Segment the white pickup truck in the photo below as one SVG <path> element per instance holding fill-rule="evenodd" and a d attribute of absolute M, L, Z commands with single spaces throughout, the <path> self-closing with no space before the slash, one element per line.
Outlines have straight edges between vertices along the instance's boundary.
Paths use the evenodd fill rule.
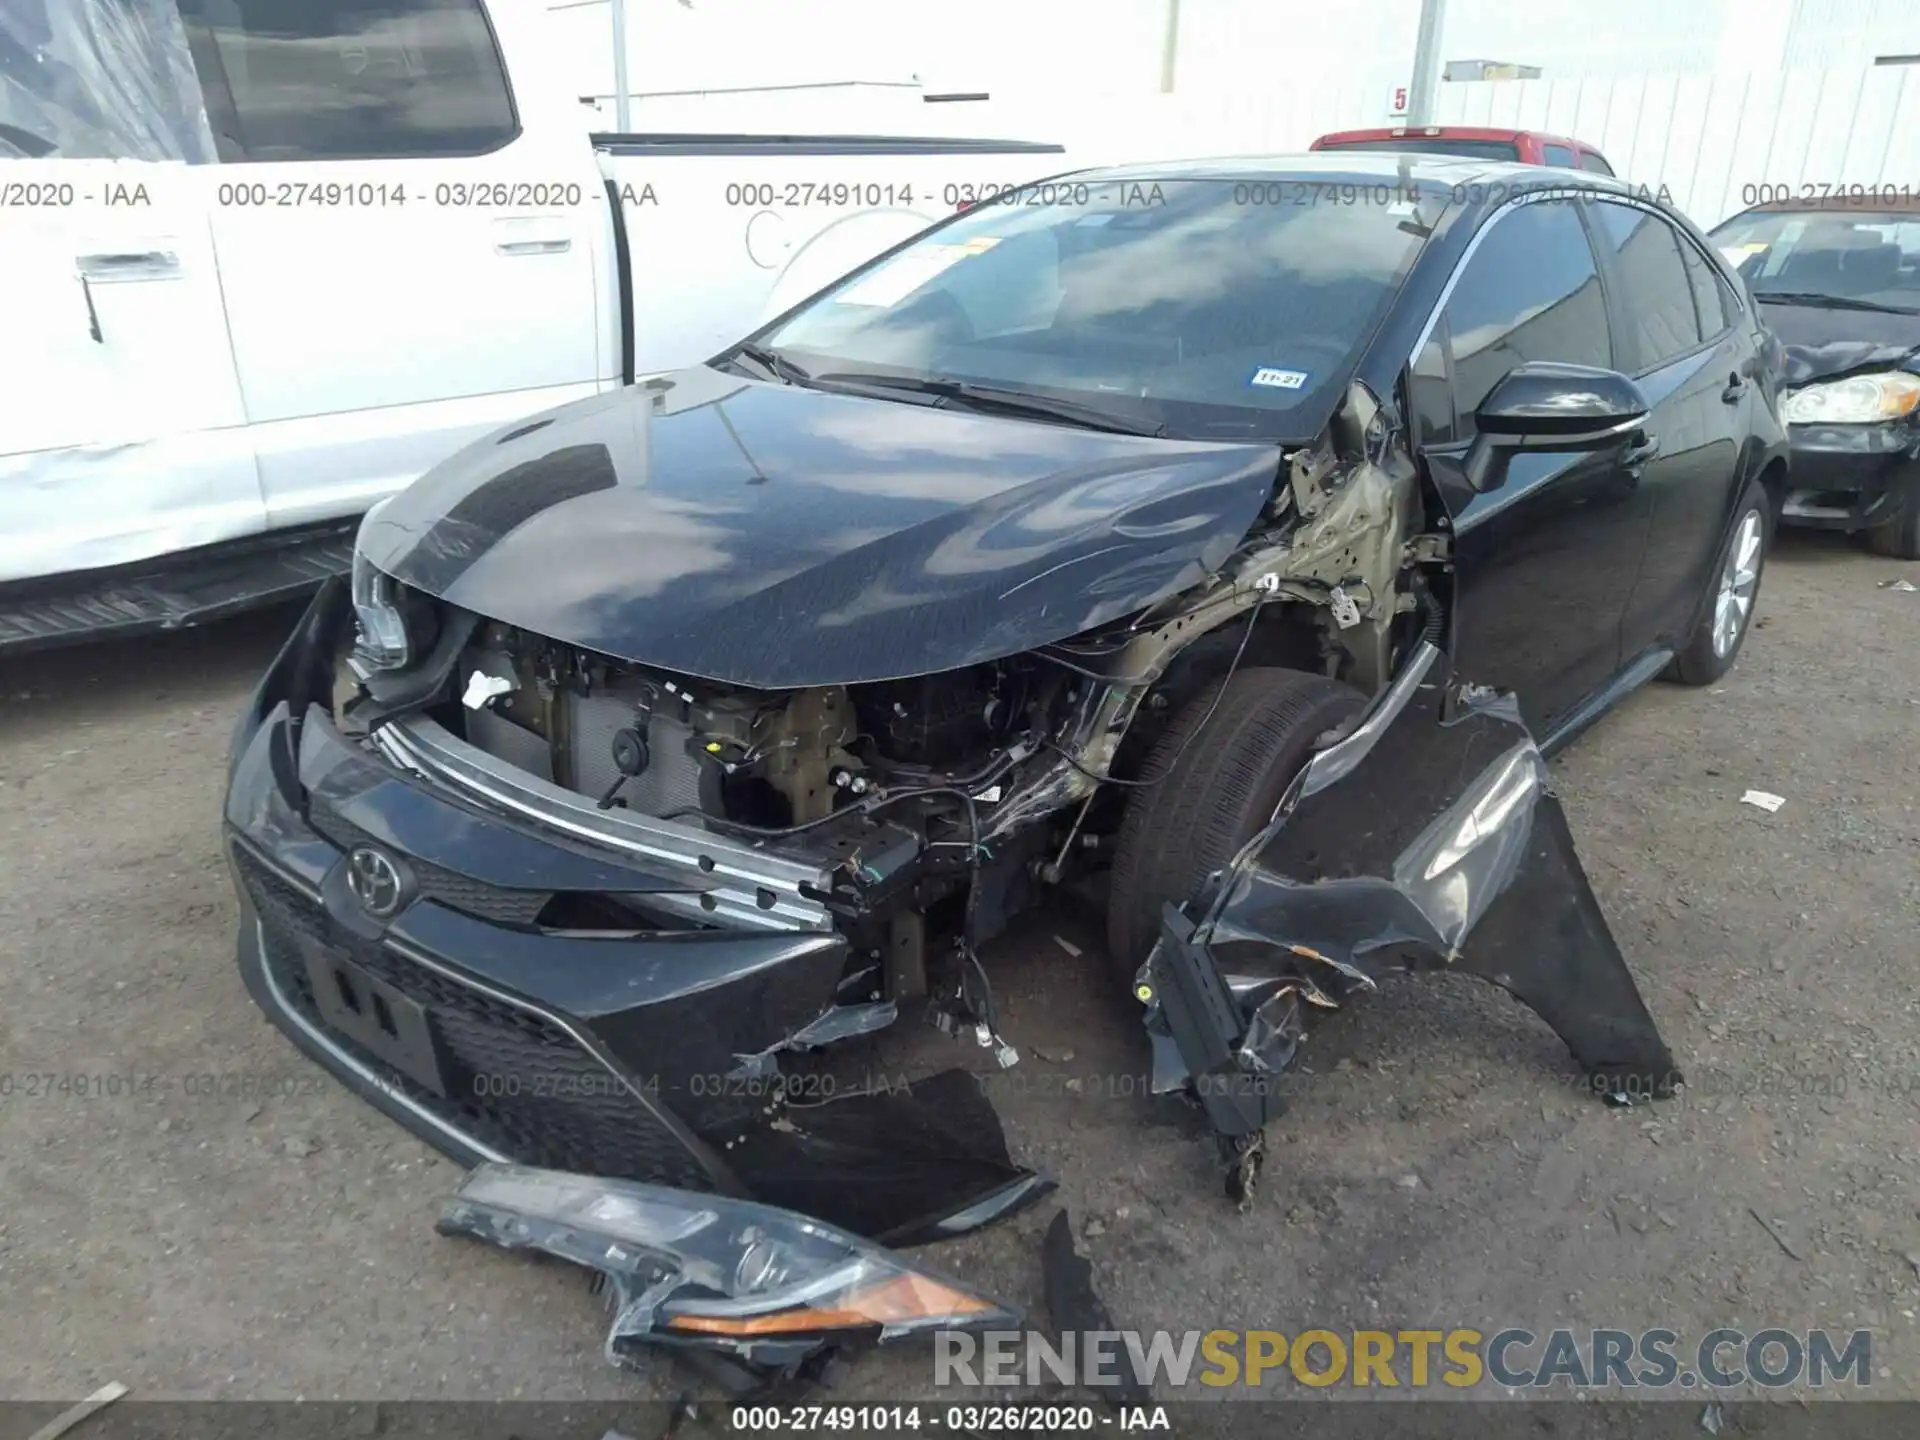
<path fill-rule="evenodd" d="M 1068 168 L 1063 145 L 953 137 L 592 134 L 534 0 L 0 0 L 0 651 L 190 623 L 303 589 L 347 562 L 354 518 L 461 445 L 532 413 L 706 357 L 854 266 L 967 203 Z"/>

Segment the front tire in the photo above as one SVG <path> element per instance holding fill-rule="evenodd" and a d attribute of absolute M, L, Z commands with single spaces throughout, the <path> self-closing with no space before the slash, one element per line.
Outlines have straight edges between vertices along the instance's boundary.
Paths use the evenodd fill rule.
<path fill-rule="evenodd" d="M 1742 493 L 1732 531 L 1711 575 L 1712 590 L 1697 626 L 1666 672 L 1667 677 L 1689 685 L 1709 685 L 1724 676 L 1737 658 L 1750 627 L 1774 524 L 1768 495 L 1758 480 L 1751 480 Z"/>
<path fill-rule="evenodd" d="M 1900 496 L 1888 518 L 1866 531 L 1867 544 L 1872 553 L 1904 560 L 1920 560 L 1920 472 L 1905 477 Z"/>
<path fill-rule="evenodd" d="M 1148 755 L 1141 778 L 1155 783 L 1132 794 L 1118 834 L 1108 907 L 1108 950 L 1114 976 L 1128 991 L 1160 932 L 1164 903 L 1189 901 L 1210 873 L 1221 868 L 1268 822 L 1286 789 L 1324 734 L 1363 710 L 1367 698 L 1356 689 L 1326 677 L 1285 669 L 1247 668 L 1208 685 L 1182 709 Z"/>

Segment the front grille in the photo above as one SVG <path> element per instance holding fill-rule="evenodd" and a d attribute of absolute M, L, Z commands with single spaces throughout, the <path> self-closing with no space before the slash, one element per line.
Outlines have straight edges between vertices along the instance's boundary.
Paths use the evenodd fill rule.
<path fill-rule="evenodd" d="M 695 1154 L 574 1038 L 545 1018 L 449 978 L 383 946 L 351 935 L 334 926 L 321 908 L 242 849 L 236 852 L 240 875 L 262 924 L 265 963 L 275 986 L 309 1024 L 403 1095 L 459 1132 L 524 1164 L 703 1190 L 713 1189 L 713 1180 Z M 301 949 L 302 938 L 325 951 L 349 959 L 424 1007 L 447 1063 L 446 1096 L 432 1093 L 327 1024 L 315 1000 Z"/>
<path fill-rule="evenodd" d="M 508 889 L 489 885 L 458 872 L 409 857 L 408 863 L 419 883 L 421 896 L 469 915 L 503 925 L 530 926 L 552 897 L 552 891 Z M 308 818 L 312 827 L 344 852 L 365 844 L 383 848 L 383 842 L 334 811 L 323 801 L 316 799 L 310 805 Z"/>

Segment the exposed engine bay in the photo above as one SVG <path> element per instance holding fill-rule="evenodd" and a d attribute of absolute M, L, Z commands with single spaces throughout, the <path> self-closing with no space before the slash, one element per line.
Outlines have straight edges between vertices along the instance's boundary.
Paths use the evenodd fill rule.
<path fill-rule="evenodd" d="M 600 811 L 624 811 L 828 859 L 833 879 L 824 901 L 860 962 L 884 975 L 862 998 L 897 1002 L 949 986 L 978 1014 L 980 1004 L 965 993 L 974 950 L 1051 887 L 1103 868 L 1144 757 L 1167 724 L 1198 691 L 1241 666 L 1277 666 L 1335 676 L 1371 693 L 1390 679 L 1396 658 L 1438 622 L 1431 582 L 1445 537 L 1421 534 L 1425 517 L 1417 476 L 1388 438 L 1373 397 L 1357 384 L 1320 446 L 1277 455 L 1276 485 L 1260 522 L 1209 578 L 1128 618 L 1037 649 L 953 671 L 859 684 L 766 692 L 634 665 L 477 617 L 456 652 L 436 651 L 450 670 L 432 713 L 464 739 L 520 770 L 590 799 Z M 352 723 L 357 683 L 343 675 L 341 720 Z"/>

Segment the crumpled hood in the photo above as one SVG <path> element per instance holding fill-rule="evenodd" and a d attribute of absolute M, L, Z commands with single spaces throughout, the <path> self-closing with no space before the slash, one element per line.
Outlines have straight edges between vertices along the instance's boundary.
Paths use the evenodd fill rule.
<path fill-rule="evenodd" d="M 1232 553 L 1268 500 L 1281 458 L 1276 446 L 1149 439 L 763 383 L 700 366 L 549 412 L 468 446 L 382 507 L 363 529 L 366 557 L 401 581 L 467 610 L 600 653 L 696 676 L 766 689 L 861 682 L 938 672 L 1030 649 L 1125 615 L 1204 578 Z"/>
<path fill-rule="evenodd" d="M 1760 299 L 1761 314 L 1783 346 L 1782 383 L 1792 387 L 1866 370 L 1895 368 L 1911 362 L 1920 348 L 1920 317 L 1800 305 L 1770 304 Z"/>

